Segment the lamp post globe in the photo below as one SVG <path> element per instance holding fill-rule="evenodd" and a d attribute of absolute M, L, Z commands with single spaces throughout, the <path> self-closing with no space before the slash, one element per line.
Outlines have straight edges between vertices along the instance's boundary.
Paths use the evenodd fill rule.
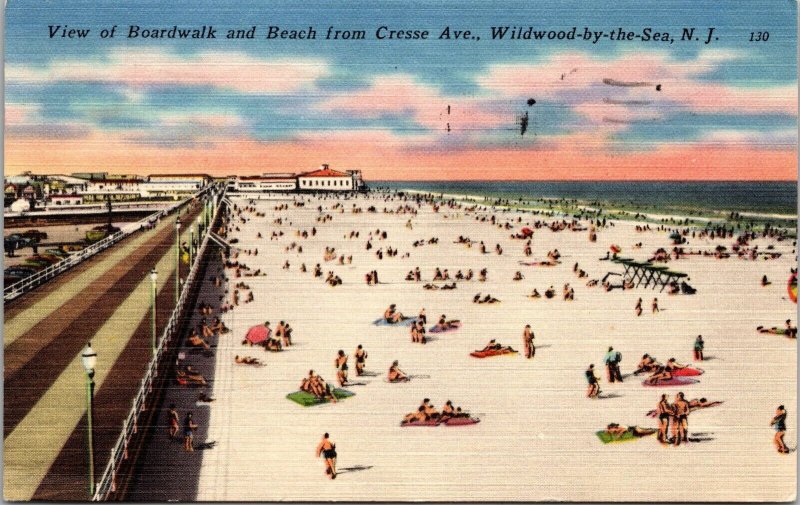
<path fill-rule="evenodd" d="M 87 375 L 91 378 L 93 377 L 97 360 L 97 355 L 91 346 L 91 342 L 88 342 L 81 355 L 81 361 L 84 369 Z"/>

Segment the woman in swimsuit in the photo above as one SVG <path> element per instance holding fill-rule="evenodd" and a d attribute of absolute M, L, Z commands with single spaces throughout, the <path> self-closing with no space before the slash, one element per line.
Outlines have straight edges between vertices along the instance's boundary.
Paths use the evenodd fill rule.
<path fill-rule="evenodd" d="M 335 365 L 337 369 L 337 378 L 339 382 L 340 386 L 344 386 L 347 381 L 348 370 L 347 359 L 348 359 L 343 350 L 339 350 L 337 357 L 335 361 Z"/>
<path fill-rule="evenodd" d="M 775 427 L 776 433 L 774 439 L 775 444 L 779 453 L 789 453 L 789 450 L 783 439 L 786 429 L 786 421 L 787 413 L 783 405 L 780 405 L 776 411 L 776 414 L 770 424 Z"/>
<path fill-rule="evenodd" d="M 388 372 L 388 378 L 389 382 L 404 382 L 409 380 L 409 378 L 403 371 L 399 369 L 399 363 L 396 359 L 391 366 Z"/>

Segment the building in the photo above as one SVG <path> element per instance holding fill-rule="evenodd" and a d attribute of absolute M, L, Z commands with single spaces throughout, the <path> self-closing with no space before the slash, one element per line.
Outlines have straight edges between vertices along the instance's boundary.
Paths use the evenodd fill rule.
<path fill-rule="evenodd" d="M 87 203 L 104 201 L 108 198 L 115 201 L 135 200 L 141 198 L 141 186 L 143 181 L 135 179 L 108 179 L 88 179 L 86 189 L 81 193 Z"/>
<path fill-rule="evenodd" d="M 340 172 L 330 168 L 328 164 L 323 164 L 320 169 L 310 172 L 302 173 L 297 176 L 298 189 L 302 191 L 356 191 L 356 182 L 353 173 Z"/>
<path fill-rule="evenodd" d="M 50 194 L 49 201 L 50 205 L 56 206 L 60 206 L 81 205 L 83 202 L 83 198 L 81 195 L 73 193 L 74 194 Z"/>
<path fill-rule="evenodd" d="M 295 175 L 290 173 L 275 173 L 271 174 L 264 174 L 260 176 L 247 176 L 237 177 L 233 182 L 233 190 L 240 192 L 267 191 L 279 191 L 283 192 L 294 191 L 297 189 L 297 179 Z"/>
<path fill-rule="evenodd" d="M 324 164 L 317 170 L 298 174 L 290 173 L 267 173 L 257 176 L 239 176 L 229 178 L 227 182 L 228 190 L 238 192 L 301 192 L 336 191 L 343 192 L 362 191 L 366 188 L 359 170 L 350 170 L 342 172 L 331 169 L 328 164 Z"/>

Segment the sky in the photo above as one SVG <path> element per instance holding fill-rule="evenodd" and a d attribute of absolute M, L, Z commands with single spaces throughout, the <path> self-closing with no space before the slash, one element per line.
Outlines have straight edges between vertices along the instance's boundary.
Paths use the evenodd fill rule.
<path fill-rule="evenodd" d="M 5 21 L 5 173 L 64 173 L 94 171 L 136 174 L 205 172 L 214 176 L 308 171 L 328 162 L 333 169 L 361 169 L 367 180 L 797 180 L 797 5 L 790 0 L 708 0 L 484 1 L 243 0 L 238 2 L 129 0 L 70 1 L 8 0 Z M 551 30 L 634 31 L 668 32 L 673 42 L 599 40 L 492 40 L 491 28 L 504 26 Z M 145 29 L 215 27 L 217 39 L 127 38 L 131 24 Z M 375 32 L 381 25 L 396 30 L 429 30 L 429 40 L 377 40 Z M 316 40 L 267 40 L 269 25 L 289 30 L 316 29 Z M 366 31 L 365 40 L 326 40 L 330 28 Z M 91 30 L 86 38 L 50 37 L 51 26 Z M 439 40 L 439 34 L 446 27 L 473 32 L 467 40 Z M 225 39 L 226 30 L 256 28 L 256 39 Z M 697 40 L 680 40 L 684 28 L 695 28 Z M 769 32 L 768 40 L 752 40 L 751 32 Z M 114 37 L 100 38 L 100 32 L 116 25 Z M 709 27 L 715 27 L 711 43 L 705 44 Z"/>

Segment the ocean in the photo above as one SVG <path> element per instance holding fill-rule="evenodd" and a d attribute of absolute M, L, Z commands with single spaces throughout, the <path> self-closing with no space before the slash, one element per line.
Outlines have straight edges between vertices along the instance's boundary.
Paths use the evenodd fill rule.
<path fill-rule="evenodd" d="M 586 204 L 594 202 L 645 212 L 682 213 L 733 212 L 745 212 L 763 214 L 797 215 L 797 186 L 795 182 L 653 182 L 638 181 L 626 182 L 517 181 L 507 182 L 485 181 L 369 181 L 370 188 L 384 187 L 396 190 L 408 189 L 436 193 L 464 194 L 513 200 L 554 199 L 574 199 Z"/>

